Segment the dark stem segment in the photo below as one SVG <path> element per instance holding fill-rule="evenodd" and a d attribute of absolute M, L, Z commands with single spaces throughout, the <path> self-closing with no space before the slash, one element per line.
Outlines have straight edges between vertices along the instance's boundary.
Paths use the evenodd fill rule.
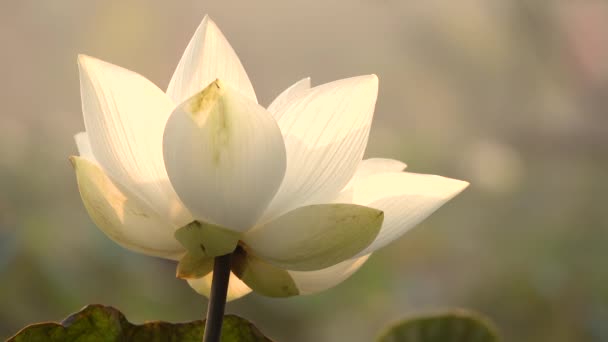
<path fill-rule="evenodd" d="M 221 331 L 227 295 L 230 273 L 230 266 L 231 254 L 227 254 L 215 258 L 210 297 L 208 307 L 206 323 L 204 333 L 203 342 L 220 342 Z"/>

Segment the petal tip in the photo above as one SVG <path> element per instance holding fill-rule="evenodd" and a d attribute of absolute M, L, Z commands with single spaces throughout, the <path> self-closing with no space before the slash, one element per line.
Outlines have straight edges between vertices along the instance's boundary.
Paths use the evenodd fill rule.
<path fill-rule="evenodd" d="M 214 22 L 208 14 L 205 14 L 202 20 L 200 25 L 201 27 L 205 27 L 211 24 L 215 24 Z"/>
<path fill-rule="evenodd" d="M 77 57 L 77 61 L 80 68 L 86 68 L 96 61 L 98 61 L 99 60 L 95 58 L 85 54 L 78 54 Z"/>
<path fill-rule="evenodd" d="M 195 33 L 195 35 L 201 33 L 205 33 L 203 34 L 207 35 L 209 31 L 209 28 L 219 30 L 219 29 L 213 19 L 207 14 L 206 13 Z"/>
<path fill-rule="evenodd" d="M 471 184 L 467 181 L 461 180 L 459 180 L 459 182 L 461 189 L 460 191 L 462 191 L 469 187 L 470 185 Z"/>
<path fill-rule="evenodd" d="M 372 74 L 367 76 L 369 79 L 370 86 L 376 89 L 378 88 L 379 83 L 379 79 L 377 75 L 376 74 Z"/>
<path fill-rule="evenodd" d="M 89 78 L 94 73 L 95 69 L 101 67 L 105 65 L 111 65 L 111 64 L 94 57 L 87 55 L 83 54 L 79 54 L 77 59 L 78 65 L 81 75 L 84 74 L 88 75 Z"/>
<path fill-rule="evenodd" d="M 227 83 L 257 102 L 254 90 L 237 55 L 219 28 L 209 16 L 205 15 L 189 42 L 168 86 L 167 93 L 173 98 L 176 103 L 181 103 L 204 87 L 211 83 L 215 77 L 220 76 Z"/>
<path fill-rule="evenodd" d="M 449 193 L 451 194 L 450 198 L 452 198 L 464 191 L 470 184 L 469 182 L 462 180 L 450 178 L 440 176 L 436 176 L 442 178 L 446 180 L 446 182 L 444 183 L 447 188 Z"/>
<path fill-rule="evenodd" d="M 216 102 L 220 100 L 220 97 L 225 93 L 226 87 L 223 82 L 219 79 L 215 79 L 215 81 L 211 82 L 208 86 L 201 91 L 197 93 L 185 102 L 181 107 L 191 114 L 195 114 L 204 112 L 209 111 L 210 108 L 214 106 Z"/>
<path fill-rule="evenodd" d="M 80 62 L 86 59 L 91 57 L 88 56 L 88 55 L 79 53 L 78 55 L 77 53 L 77 59 L 78 63 L 82 63 Z"/>
<path fill-rule="evenodd" d="M 379 84 L 379 77 L 375 74 L 371 74 L 367 75 L 363 75 L 354 77 L 350 79 L 355 81 L 358 87 L 364 91 L 369 91 L 370 95 L 373 93 L 377 95 Z"/>
<path fill-rule="evenodd" d="M 367 84 L 371 87 L 377 87 L 379 83 L 379 79 L 377 75 L 375 74 L 370 74 L 366 75 L 360 76 L 358 77 L 363 81 L 367 82 Z"/>

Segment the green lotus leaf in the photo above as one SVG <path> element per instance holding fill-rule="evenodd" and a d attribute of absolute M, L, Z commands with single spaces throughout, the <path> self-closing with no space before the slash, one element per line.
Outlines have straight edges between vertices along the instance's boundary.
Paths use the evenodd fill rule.
<path fill-rule="evenodd" d="M 135 325 L 129 322 L 121 312 L 112 307 L 100 305 L 88 305 L 80 311 L 70 316 L 61 323 L 41 323 L 29 325 L 7 340 L 7 342 L 68 342 L 72 341 L 85 342 L 107 342 L 124 341 L 137 342 L 141 341 L 186 342 L 201 342 L 204 333 L 205 322 L 200 320 L 184 323 L 171 323 L 158 321 L 145 323 L 141 325 Z M 252 323 L 240 317 L 233 315 L 226 315 L 223 322 L 221 342 L 273 342 L 269 338 L 265 337 Z"/>
<path fill-rule="evenodd" d="M 397 323 L 388 328 L 379 338 L 377 342 L 495 342 L 499 341 L 492 324 L 487 320 L 479 315 L 462 310 L 456 310 L 448 312 L 433 315 L 414 317 Z"/>

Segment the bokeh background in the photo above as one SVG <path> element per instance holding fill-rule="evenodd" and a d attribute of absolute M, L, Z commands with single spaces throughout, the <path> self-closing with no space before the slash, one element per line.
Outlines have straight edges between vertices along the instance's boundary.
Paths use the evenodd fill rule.
<path fill-rule="evenodd" d="M 177 1 L 145 0 L 63 1 L 23 0 L 0 3 L 0 338 L 6 338 L 31 321 L 60 320 L 90 302 L 117 306 L 134 322 L 157 319 L 179 321 L 198 319 L 205 313 L 206 300 L 193 292 L 185 283 L 174 278 L 174 264 L 124 251 L 98 231 L 85 213 L 67 157 L 76 151 L 71 135 L 82 130 L 76 54 L 85 53 L 137 71 L 164 88 L 189 39 L 206 12 L 217 22 L 240 56 L 263 104 L 268 104 L 283 88 L 308 75 L 315 85 L 353 75 L 376 73 L 380 79 L 380 92 L 367 155 L 391 157 L 407 161 L 410 170 L 470 180 L 470 188 L 399 241 L 375 254 L 360 271 L 340 286 L 321 294 L 281 300 L 252 295 L 228 305 L 227 311 L 246 316 L 277 341 L 371 341 L 387 323 L 416 312 L 463 306 L 480 311 L 496 321 L 506 341 L 608 341 L 608 209 L 606 205 L 608 158 L 608 1 L 467 0 L 463 1 L 344 0 L 324 1 Z"/>

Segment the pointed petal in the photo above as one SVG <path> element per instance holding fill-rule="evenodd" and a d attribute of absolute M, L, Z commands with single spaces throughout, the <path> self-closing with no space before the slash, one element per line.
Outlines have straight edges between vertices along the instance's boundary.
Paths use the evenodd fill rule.
<path fill-rule="evenodd" d="M 362 206 L 349 204 L 326 204 L 306 206 L 296 209 L 276 219 L 245 233 L 242 240 L 254 255 L 274 265 L 288 270 L 309 271 L 322 269 L 351 258 L 370 244 L 375 238 L 382 224 L 383 215 L 381 211 Z"/>
<path fill-rule="evenodd" d="M 235 275 L 232 272 L 230 275 L 228 288 L 227 301 L 232 301 L 242 297 L 250 293 L 252 290 Z M 197 279 L 187 279 L 188 284 L 198 293 L 208 298 L 210 296 L 213 271 L 207 275 L 201 278 Z"/>
<path fill-rule="evenodd" d="M 287 271 L 265 262 L 251 254 L 247 253 L 242 249 L 237 249 L 233 255 L 231 265 L 232 271 L 249 287 L 255 292 L 268 297 L 282 298 L 296 296 L 299 292 L 293 280 Z"/>
<path fill-rule="evenodd" d="M 262 107 L 217 80 L 203 91 L 179 106 L 173 113 L 167 124 L 164 139 L 164 152 L 166 168 L 172 183 L 183 202 L 198 220 L 213 223 L 237 231 L 243 231 L 252 227 L 265 209 L 277 190 L 283 178 L 285 169 L 285 149 L 279 128 L 270 114 Z"/>
<path fill-rule="evenodd" d="M 376 75 L 370 75 L 341 80 L 313 88 L 276 109 L 274 115 L 281 128 L 287 151 L 287 170 L 281 187 L 264 216 L 263 222 L 302 205 L 326 202 L 335 196 L 351 179 L 362 158 L 366 146 L 377 94 L 378 81 Z"/>
<path fill-rule="evenodd" d="M 301 95 L 306 91 L 310 89 L 311 85 L 311 81 L 309 77 L 307 77 L 297 82 L 288 88 L 284 91 L 268 106 L 267 110 L 273 115 L 279 109 L 280 109 L 290 101 L 296 98 Z"/>
<path fill-rule="evenodd" d="M 162 137 L 165 124 L 173 108 L 172 102 L 160 89 L 143 77 L 133 72 L 93 58 L 80 55 L 79 60 L 82 106 L 86 130 L 88 135 L 92 152 L 102 169 L 118 182 L 127 186 L 163 216 L 171 217 L 177 224 L 186 224 L 191 220 L 169 183 L 164 166 L 162 154 Z"/>
<path fill-rule="evenodd" d="M 333 287 L 339 284 L 348 278 L 353 274 L 366 262 L 370 255 L 368 255 L 353 259 L 347 260 L 327 268 L 315 271 L 308 271 L 304 272 L 300 271 L 288 271 L 291 277 L 295 283 L 301 295 L 311 294 L 323 291 Z"/>
<path fill-rule="evenodd" d="M 86 209 L 94 223 L 111 239 L 125 248 L 144 254 L 177 260 L 184 254 L 185 250 L 173 236 L 174 228 L 171 223 L 164 220 L 134 194 L 124 187 L 120 187 L 112 180 L 95 164 L 86 159 L 79 157 L 70 157 L 76 173 L 79 190 Z"/>
<path fill-rule="evenodd" d="M 87 132 L 78 132 L 74 137 L 80 157 L 84 158 L 90 161 L 97 163 L 92 151 L 90 142 Z"/>
<path fill-rule="evenodd" d="M 205 16 L 188 45 L 176 69 L 168 87 L 167 94 L 176 103 L 181 103 L 207 87 L 213 81 L 220 79 L 234 88 L 245 96 L 256 102 L 256 95 L 247 75 L 237 55 L 217 26 L 209 17 Z"/>
<path fill-rule="evenodd" d="M 465 189 L 470 184 L 464 181 L 447 178 L 439 176 L 404 172 L 400 173 L 382 173 L 367 177 L 356 183 L 353 187 L 353 203 L 367 206 L 382 210 L 385 214 L 385 219 L 381 231 L 373 243 L 357 255 L 361 256 L 370 253 L 386 245 L 399 237 L 426 218 L 444 204 Z"/>

